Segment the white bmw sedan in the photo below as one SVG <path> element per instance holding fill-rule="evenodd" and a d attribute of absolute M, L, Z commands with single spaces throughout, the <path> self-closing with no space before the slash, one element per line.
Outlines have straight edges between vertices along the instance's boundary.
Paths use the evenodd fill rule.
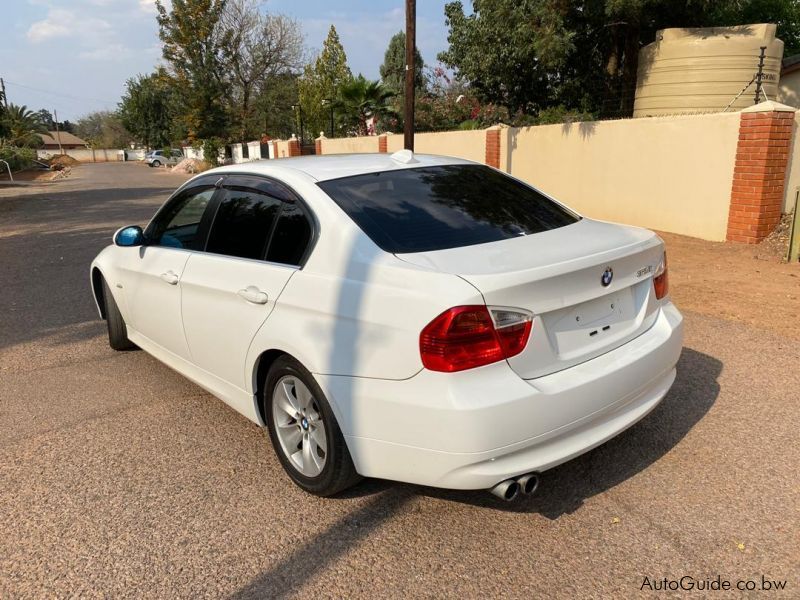
<path fill-rule="evenodd" d="M 114 350 L 140 347 L 268 430 L 274 450 L 290 478 L 303 489 L 318 495 L 333 495 L 366 476 L 455 489 L 487 489 L 506 500 L 535 490 L 540 473 L 596 447 L 641 419 L 658 404 L 672 386 L 682 345 L 682 316 L 669 300 L 667 264 L 663 241 L 651 231 L 584 218 L 536 189 L 497 170 L 461 159 L 401 153 L 306 157 L 222 167 L 198 175 L 176 190 L 146 227 L 121 228 L 91 265 L 91 287 Z"/>

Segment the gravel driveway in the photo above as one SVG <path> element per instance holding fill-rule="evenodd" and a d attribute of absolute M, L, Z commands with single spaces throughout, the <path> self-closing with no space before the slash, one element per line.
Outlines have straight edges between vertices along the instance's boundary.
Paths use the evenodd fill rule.
<path fill-rule="evenodd" d="M 319 499 L 302 493 L 287 480 L 262 430 L 143 352 L 115 353 L 107 347 L 104 324 L 96 318 L 88 284 L 88 264 L 120 225 L 144 222 L 183 178 L 133 164 L 111 163 L 78 167 L 71 178 L 32 193 L 6 189 L 0 195 L 0 598 L 87 596 L 162 598 L 211 596 L 259 597 L 583 597 L 651 595 L 644 578 L 653 586 L 683 577 L 736 581 L 788 580 L 786 590 L 765 597 L 800 597 L 800 504 L 798 420 L 800 397 L 800 341 L 746 323 L 685 310 L 687 335 L 676 384 L 664 402 L 642 422 L 600 448 L 544 474 L 537 496 L 506 504 L 483 492 L 452 492 L 368 480 L 341 498 Z M 681 286 L 680 276 L 672 276 L 673 289 Z"/>

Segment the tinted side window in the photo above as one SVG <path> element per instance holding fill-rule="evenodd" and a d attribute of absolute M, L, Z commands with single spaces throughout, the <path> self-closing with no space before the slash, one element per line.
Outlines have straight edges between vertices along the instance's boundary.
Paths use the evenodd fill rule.
<path fill-rule="evenodd" d="M 281 200 L 252 190 L 227 189 L 217 211 L 212 225 L 206 250 L 209 252 L 237 257 L 253 259 L 264 259 L 268 240 L 281 206 Z"/>
<path fill-rule="evenodd" d="M 159 213 L 147 232 L 148 243 L 152 245 L 198 250 L 202 250 L 204 240 L 202 235 L 199 231 L 202 217 L 215 191 L 214 188 L 188 190 L 176 198 Z"/>
<path fill-rule="evenodd" d="M 311 238 L 311 225 L 299 206 L 294 202 L 286 202 L 274 232 L 267 255 L 267 261 L 298 266 L 305 253 Z"/>

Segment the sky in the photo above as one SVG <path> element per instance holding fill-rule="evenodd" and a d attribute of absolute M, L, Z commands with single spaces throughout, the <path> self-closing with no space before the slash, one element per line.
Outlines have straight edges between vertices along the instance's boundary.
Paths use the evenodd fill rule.
<path fill-rule="evenodd" d="M 155 0 L 2 0 L 0 19 L 0 76 L 5 80 L 8 101 L 36 110 L 43 108 L 57 111 L 59 120 L 73 121 L 94 110 L 115 110 L 128 78 L 149 72 L 162 60 L 155 13 Z M 353 72 L 376 80 L 385 50 L 392 35 L 404 28 L 404 0 L 269 0 L 263 4 L 264 10 L 288 15 L 298 20 L 303 31 L 307 48 L 319 50 L 331 24 L 336 26 Z M 437 53 L 447 48 L 447 30 L 444 20 L 444 6 L 447 0 L 419 0 L 417 4 L 417 45 L 427 65 L 435 64 Z"/>

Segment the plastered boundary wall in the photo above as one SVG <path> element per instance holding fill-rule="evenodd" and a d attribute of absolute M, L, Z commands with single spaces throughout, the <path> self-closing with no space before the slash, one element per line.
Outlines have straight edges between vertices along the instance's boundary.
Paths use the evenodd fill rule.
<path fill-rule="evenodd" d="M 80 162 L 99 162 L 120 161 L 122 149 L 101 149 L 78 148 L 74 149 L 65 149 L 63 153 Z M 59 150 L 44 150 L 38 149 L 37 154 L 38 158 L 45 158 L 59 154 Z M 136 151 L 127 150 L 130 161 L 138 159 L 134 157 Z"/>
<path fill-rule="evenodd" d="M 716 241 L 725 241 L 739 128 L 739 113 L 709 115 L 664 117 L 564 124 L 501 130 L 500 168 L 542 190 L 589 217 L 646 227 Z"/>
<path fill-rule="evenodd" d="M 792 141 L 787 170 L 786 186 L 784 200 L 782 210 L 785 213 L 792 212 L 795 208 L 795 203 L 797 195 L 800 190 L 800 139 L 800 112 L 796 112 L 794 116 L 793 132 Z"/>

